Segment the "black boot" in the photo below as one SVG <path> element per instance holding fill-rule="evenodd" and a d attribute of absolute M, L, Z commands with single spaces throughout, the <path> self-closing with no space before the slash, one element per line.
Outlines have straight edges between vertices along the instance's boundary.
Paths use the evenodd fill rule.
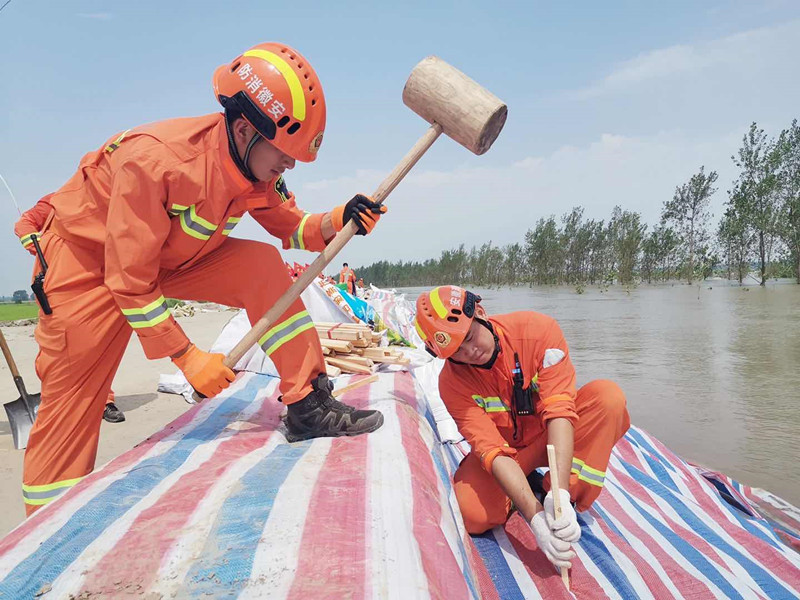
<path fill-rule="evenodd" d="M 313 391 L 303 399 L 288 406 L 285 422 L 287 429 L 286 437 L 289 443 L 319 437 L 353 436 L 376 431 L 383 423 L 383 414 L 375 410 L 357 410 L 352 407 L 337 401 L 332 395 L 333 386 L 325 374 L 320 374 L 312 383 Z"/>
<path fill-rule="evenodd" d="M 123 412 L 112 402 L 107 404 L 104 410 L 103 417 L 104 420 L 111 423 L 117 423 L 125 421 L 125 417 Z"/>

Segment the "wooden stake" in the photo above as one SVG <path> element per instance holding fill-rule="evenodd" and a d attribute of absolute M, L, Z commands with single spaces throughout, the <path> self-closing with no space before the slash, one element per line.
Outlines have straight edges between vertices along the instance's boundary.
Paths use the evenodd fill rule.
<path fill-rule="evenodd" d="M 359 380 L 355 382 L 342 387 L 335 390 L 331 393 L 334 397 L 338 397 L 345 393 L 346 393 L 364 385 L 372 383 L 378 381 L 378 374 L 373 375 Z"/>
<path fill-rule="evenodd" d="M 322 339 L 321 337 L 320 342 L 323 347 L 329 348 L 337 352 L 346 353 L 352 352 L 353 348 L 349 341 L 337 340 Z"/>
<path fill-rule="evenodd" d="M 349 360 L 338 358 L 326 358 L 325 362 L 330 365 L 337 367 L 347 372 L 365 374 L 369 375 L 373 373 L 371 368 Z"/>
<path fill-rule="evenodd" d="M 560 490 L 558 472 L 555 449 L 553 445 L 549 444 L 547 446 L 548 463 L 550 471 L 551 492 L 554 503 L 555 518 L 558 519 L 562 516 L 562 511 L 560 495 Z M 569 575 L 567 567 L 561 567 L 561 576 L 562 580 L 568 591 L 570 588 Z"/>

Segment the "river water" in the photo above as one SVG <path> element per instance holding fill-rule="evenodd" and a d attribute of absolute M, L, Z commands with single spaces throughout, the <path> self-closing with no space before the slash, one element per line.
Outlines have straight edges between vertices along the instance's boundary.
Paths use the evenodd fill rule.
<path fill-rule="evenodd" d="M 625 390 L 633 423 L 652 433 L 683 458 L 727 474 L 743 483 L 767 489 L 800 506 L 800 295 L 800 286 L 788 281 L 771 282 L 767 287 L 729 285 L 727 281 L 715 280 L 690 287 L 686 285 L 641 286 L 628 291 L 615 285 L 605 290 L 588 286 L 582 295 L 567 287 L 470 288 L 481 295 L 488 314 L 525 310 L 541 312 L 556 318 L 564 331 L 580 385 L 597 378 L 612 378 Z M 406 288 L 407 297 L 413 301 L 423 288 Z"/>

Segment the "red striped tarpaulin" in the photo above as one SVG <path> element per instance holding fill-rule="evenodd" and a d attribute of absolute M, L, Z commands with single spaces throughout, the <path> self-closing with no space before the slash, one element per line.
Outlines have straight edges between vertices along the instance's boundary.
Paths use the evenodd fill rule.
<path fill-rule="evenodd" d="M 518 513 L 505 525 L 473 539 L 490 577 L 479 577 L 484 598 L 520 599 L 525 598 L 687 598 L 800 598 L 800 555 L 788 546 L 745 494 L 737 494 L 738 507 L 723 499 L 719 486 L 708 480 L 707 473 L 685 462 L 647 433 L 634 426 L 614 448 L 603 492 L 588 512 L 578 513 L 583 535 L 574 548 L 578 556 L 572 565 L 570 594 L 537 547 L 532 532 Z M 449 465 L 452 470 L 464 454 L 458 446 L 452 446 Z M 777 498 L 784 509 L 794 507 Z M 734 489 L 739 485 L 727 480 Z"/>
<path fill-rule="evenodd" d="M 118 597 L 130 593 L 150 598 L 195 597 L 281 598 L 478 598 L 478 587 L 467 553 L 466 537 L 444 464 L 444 456 L 419 402 L 422 396 L 408 372 L 381 374 L 379 381 L 345 394 L 344 400 L 355 406 L 380 408 L 386 423 L 377 433 L 353 438 L 321 439 L 288 445 L 281 431 L 275 378 L 244 373 L 224 395 L 198 405 L 156 435 L 93 473 L 0 541 L 0 598 Z"/>
<path fill-rule="evenodd" d="M 717 485 L 642 430 L 633 428 L 615 448 L 603 493 L 590 511 L 579 514 L 583 532 L 571 574 L 573 597 L 538 549 L 527 525 L 517 514 L 503 527 L 473 538 L 465 535 L 449 477 L 463 455 L 460 445 L 439 443 L 423 392 L 407 372 L 382 373 L 376 383 L 351 391 L 344 400 L 358 407 L 377 407 L 387 416 L 384 426 L 372 435 L 287 444 L 281 430 L 275 378 L 244 373 L 224 395 L 198 405 L 151 438 L 96 471 L 0 541 L 0 598 L 114 598 L 131 594 L 146 598 L 240 597 L 245 598 L 496 598 L 796 598 L 800 589 L 800 560 L 754 506 L 760 493 L 722 478 Z M 744 510 L 722 499 L 719 485 L 724 485 Z"/>

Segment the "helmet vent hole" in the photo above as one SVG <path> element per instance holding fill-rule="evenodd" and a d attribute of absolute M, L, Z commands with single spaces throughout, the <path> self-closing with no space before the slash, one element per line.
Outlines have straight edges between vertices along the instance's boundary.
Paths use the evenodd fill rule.
<path fill-rule="evenodd" d="M 277 126 L 281 128 L 285 126 L 290 120 L 291 119 L 287 116 L 285 115 L 277 122 Z"/>
<path fill-rule="evenodd" d="M 310 78 L 309 77 L 308 73 L 304 73 L 304 78 L 306 79 Z"/>
<path fill-rule="evenodd" d="M 453 309 L 451 310 L 452 314 L 457 315 L 461 315 L 462 313 L 462 311 L 458 309 Z"/>
<path fill-rule="evenodd" d="M 237 62 L 232 65 L 231 67 L 231 71 L 232 73 L 236 71 L 239 67 L 241 63 L 237 61 Z"/>
<path fill-rule="evenodd" d="M 304 65 L 302 64 L 304 63 L 298 63 L 298 66 L 297 64 L 298 69 L 302 69 Z"/>
<path fill-rule="evenodd" d="M 313 106 L 317 105 L 316 104 L 316 99 L 312 99 L 311 104 Z"/>
<path fill-rule="evenodd" d="M 458 317 L 452 316 L 452 315 L 447 317 L 447 321 L 451 322 L 456 323 L 459 321 Z"/>
<path fill-rule="evenodd" d="M 287 48 L 283 47 L 285 48 L 281 48 L 281 52 L 285 54 L 286 53 L 288 52 Z"/>
<path fill-rule="evenodd" d="M 297 131 L 298 131 L 302 124 L 298 122 L 294 122 L 287 130 L 288 135 L 292 135 Z"/>
<path fill-rule="evenodd" d="M 309 91 L 313 91 L 314 87 L 313 84 L 309 84 L 308 89 Z"/>

